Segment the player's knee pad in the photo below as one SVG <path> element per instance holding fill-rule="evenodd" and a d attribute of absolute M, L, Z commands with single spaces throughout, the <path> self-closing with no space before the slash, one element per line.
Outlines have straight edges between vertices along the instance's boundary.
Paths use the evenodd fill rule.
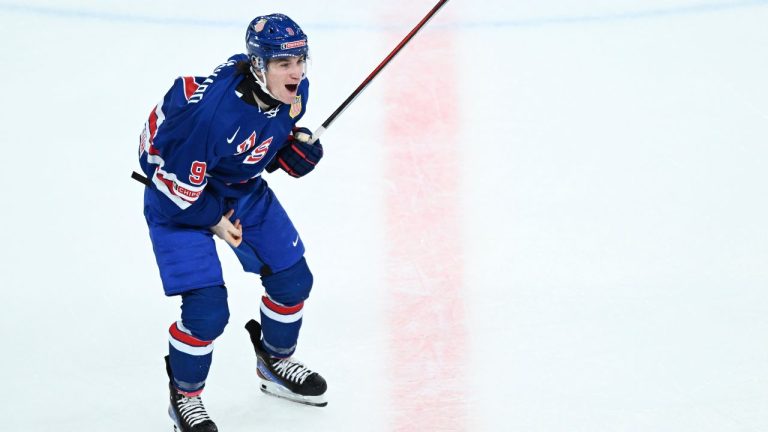
<path fill-rule="evenodd" d="M 270 299 L 283 305 L 287 306 L 296 305 L 302 302 L 308 298 L 313 284 L 313 277 L 306 262 L 305 258 L 302 257 L 297 263 L 285 270 L 266 276 L 262 276 L 262 283 Z"/>
<path fill-rule="evenodd" d="M 227 302 L 227 292 L 225 286 L 217 286 L 194 290 L 182 294 L 181 318 L 180 322 L 185 330 L 193 337 L 203 341 L 212 341 L 222 334 L 228 322 L 230 315 Z"/>

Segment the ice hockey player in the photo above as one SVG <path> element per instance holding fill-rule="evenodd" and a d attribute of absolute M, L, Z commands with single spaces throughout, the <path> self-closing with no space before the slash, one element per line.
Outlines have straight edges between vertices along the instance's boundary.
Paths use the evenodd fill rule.
<path fill-rule="evenodd" d="M 257 371 L 264 392 L 305 404 L 325 406 L 326 382 L 321 376 L 293 358 L 302 321 L 304 303 L 314 281 L 304 256 L 305 247 L 294 225 L 261 174 L 279 169 L 296 178 L 310 173 L 324 154 L 320 141 L 310 144 L 311 131 L 295 126 L 305 113 L 309 81 L 305 78 L 308 53 L 307 36 L 295 22 L 281 13 L 256 17 L 246 31 L 246 54 L 233 55 L 207 77 L 179 76 L 159 104 L 152 111 L 140 138 L 139 160 L 149 182 L 144 194 L 144 212 L 165 295 L 181 297 L 181 317 L 169 328 L 169 351 L 166 362 L 170 391 L 169 413 L 178 431 L 218 431 L 200 399 L 211 364 L 214 339 L 221 335 L 229 319 L 227 293 L 213 235 L 229 243 L 245 271 L 259 274 L 266 293 L 260 302 L 260 323 L 253 320 L 246 325 L 257 356 Z"/>

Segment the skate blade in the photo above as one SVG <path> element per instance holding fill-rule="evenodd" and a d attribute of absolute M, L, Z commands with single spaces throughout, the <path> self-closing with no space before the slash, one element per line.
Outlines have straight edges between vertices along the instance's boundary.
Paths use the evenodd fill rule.
<path fill-rule="evenodd" d="M 324 395 L 314 396 L 303 396 L 292 392 L 286 388 L 274 382 L 262 379 L 260 387 L 261 391 L 266 394 L 298 403 L 318 407 L 323 407 L 327 405 Z"/>

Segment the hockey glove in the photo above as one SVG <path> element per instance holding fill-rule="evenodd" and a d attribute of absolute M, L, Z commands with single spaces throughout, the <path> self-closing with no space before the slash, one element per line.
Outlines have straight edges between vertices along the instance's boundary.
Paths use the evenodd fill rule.
<path fill-rule="evenodd" d="M 302 127 L 298 127 L 293 129 L 292 135 L 289 135 L 287 144 L 278 152 L 275 158 L 267 167 L 267 172 L 272 172 L 280 168 L 293 177 L 301 177 L 312 171 L 323 156 L 323 148 L 319 140 L 312 144 L 308 144 L 312 134 L 309 129 Z"/>

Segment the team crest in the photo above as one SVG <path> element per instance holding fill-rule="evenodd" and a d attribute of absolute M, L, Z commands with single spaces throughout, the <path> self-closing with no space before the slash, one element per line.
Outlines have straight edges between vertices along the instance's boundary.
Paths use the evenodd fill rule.
<path fill-rule="evenodd" d="M 290 109 L 289 114 L 291 118 L 294 118 L 300 114 L 302 109 L 301 95 L 297 95 L 294 101 L 291 105 Z"/>

